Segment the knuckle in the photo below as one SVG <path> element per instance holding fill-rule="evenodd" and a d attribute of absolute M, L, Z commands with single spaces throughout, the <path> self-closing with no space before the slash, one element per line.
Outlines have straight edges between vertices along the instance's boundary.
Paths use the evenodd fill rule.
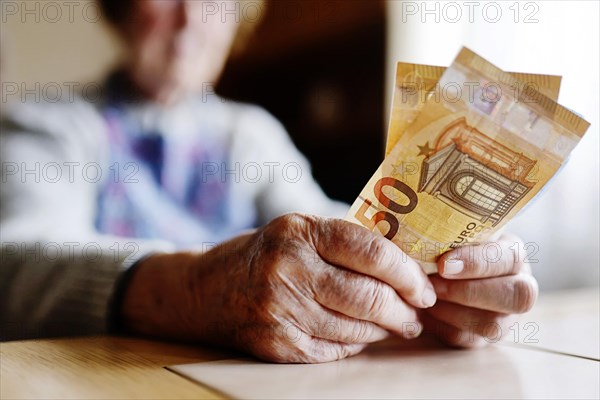
<path fill-rule="evenodd" d="M 347 347 L 341 344 L 337 343 L 332 345 L 328 346 L 330 351 L 331 360 L 339 360 L 345 358 L 349 355 L 347 351 Z"/>
<path fill-rule="evenodd" d="M 307 243 L 307 238 L 310 228 L 310 218 L 304 215 L 292 213 L 281 216 L 273 220 L 261 230 L 256 246 L 262 256 L 261 262 L 270 261 L 276 264 L 297 264 L 304 265 L 315 260 L 315 253 Z"/>
<path fill-rule="evenodd" d="M 519 249 L 524 249 L 526 244 L 517 236 L 513 234 L 504 234 L 500 239 L 502 244 L 503 258 L 503 270 L 510 274 L 518 274 L 523 268 L 525 263 L 519 258 Z"/>
<path fill-rule="evenodd" d="M 408 256 L 395 246 L 391 244 L 388 240 L 379 235 L 375 235 L 369 239 L 368 244 L 365 248 L 365 256 L 368 263 L 378 272 L 385 276 L 393 276 L 402 272 L 399 267 L 408 267 L 408 263 L 404 263 L 408 258 Z M 403 279 L 411 279 L 411 282 L 407 282 L 407 286 L 411 286 L 416 280 L 411 272 L 403 274 Z"/>
<path fill-rule="evenodd" d="M 460 284 L 449 285 L 448 290 L 449 298 L 456 298 L 463 299 L 464 304 L 476 304 L 480 296 L 476 285 L 469 282 L 460 283 Z"/>
<path fill-rule="evenodd" d="M 533 277 L 527 277 L 523 275 L 514 280 L 513 285 L 513 308 L 516 313 L 524 313 L 530 310 L 534 305 L 537 299 L 538 291 L 537 283 Z"/>
<path fill-rule="evenodd" d="M 259 250 L 255 252 L 258 256 L 253 257 L 250 261 L 253 273 L 261 272 L 258 274 L 268 278 L 279 275 L 282 270 L 305 266 L 309 260 L 310 253 L 301 241 L 290 238 L 282 237 L 277 238 L 266 235 L 258 243 Z"/>
<path fill-rule="evenodd" d="M 303 214 L 292 212 L 293 213 L 289 213 L 279 216 L 272 221 L 276 221 L 284 225 L 288 225 L 301 224 L 305 217 Z"/>
<path fill-rule="evenodd" d="M 307 363 L 313 364 L 314 363 L 319 363 L 337 360 L 343 358 L 342 350 L 343 348 L 339 344 L 326 342 L 318 339 L 311 338 L 298 344 L 296 348 L 294 362 Z"/>
<path fill-rule="evenodd" d="M 380 267 L 385 265 L 389 265 L 390 257 L 389 253 L 386 249 L 386 243 L 381 240 L 382 238 L 378 236 L 372 236 L 369 241 L 368 245 L 365 252 L 368 260 L 372 262 L 375 266 Z"/>
<path fill-rule="evenodd" d="M 296 231 L 305 227 L 309 218 L 305 215 L 297 213 L 290 213 L 278 217 L 274 219 L 268 224 L 265 226 L 264 231 L 266 237 L 273 238 L 281 238 L 282 236 L 286 237 L 292 234 Z"/>
<path fill-rule="evenodd" d="M 290 335 L 287 331 L 282 331 L 276 342 L 284 357 L 284 362 L 289 363 L 317 363 L 323 361 L 323 354 L 319 350 L 318 346 L 318 341 L 313 338 L 309 334 L 298 328 L 297 329 L 296 333 Z"/>
<path fill-rule="evenodd" d="M 373 236 L 369 238 L 368 243 L 364 248 L 364 254 L 365 260 L 374 273 L 378 272 L 382 274 L 389 275 L 393 273 L 393 269 L 396 265 L 393 256 L 383 238 L 378 236 Z"/>
<path fill-rule="evenodd" d="M 516 272 L 516 266 L 514 260 L 514 253 L 510 249 L 504 248 L 500 248 L 500 254 L 496 258 L 491 260 L 490 262 L 494 267 L 496 274 L 512 274 Z"/>
<path fill-rule="evenodd" d="M 366 254 L 367 260 L 381 273 L 386 276 L 393 276 L 402 273 L 404 280 L 409 279 L 412 281 L 407 282 L 407 286 L 412 286 L 413 283 L 418 283 L 414 273 L 416 270 L 417 264 L 414 262 L 410 262 L 409 256 L 400 249 L 394 245 L 388 240 L 379 235 L 370 239 L 367 247 Z"/>
<path fill-rule="evenodd" d="M 295 213 L 290 213 L 286 214 L 281 217 L 283 221 L 285 221 L 288 226 L 295 227 L 299 227 L 304 226 L 307 222 L 308 218 L 305 214 Z"/>
<path fill-rule="evenodd" d="M 519 272 L 520 266 L 515 258 L 515 252 L 510 248 L 511 244 L 501 241 L 499 242 L 491 241 L 477 247 L 472 258 L 473 261 L 471 267 L 473 271 L 482 276 L 496 276 L 508 274 L 515 274 Z"/>
<path fill-rule="evenodd" d="M 472 258 L 473 262 L 471 267 L 478 275 L 485 276 L 489 276 L 494 269 L 498 268 L 498 257 L 494 254 L 497 248 L 492 244 L 488 243 L 482 246 L 478 246 L 477 250 Z"/>
<path fill-rule="evenodd" d="M 338 356 L 337 360 L 343 359 L 351 356 L 355 354 L 355 351 L 352 351 L 351 345 L 338 345 L 339 350 L 338 348 L 337 354 Z"/>
<path fill-rule="evenodd" d="M 417 265 L 413 263 L 406 263 L 404 257 L 409 257 L 399 249 L 391 246 L 388 240 L 380 236 L 376 236 L 370 240 L 366 250 L 367 258 L 372 264 L 382 275 L 391 277 L 400 274 L 402 275 L 402 296 L 408 298 L 418 298 L 427 284 L 425 279 L 421 278 Z"/>
<path fill-rule="evenodd" d="M 424 280 L 417 279 L 409 275 L 404 279 L 406 286 L 402 290 L 402 297 L 412 299 L 420 298 L 425 288 L 426 284 Z"/>
<path fill-rule="evenodd" d="M 518 274 L 522 268 L 522 264 L 518 258 L 517 252 L 511 246 L 507 245 L 502 247 L 502 255 L 501 259 L 502 263 L 502 271 L 506 271 L 506 273 L 514 275 Z"/>
<path fill-rule="evenodd" d="M 386 290 L 386 286 L 380 282 L 375 280 L 370 280 L 364 284 L 364 298 L 366 299 L 367 309 L 367 315 L 377 319 L 381 318 L 384 314 L 389 305 L 389 291 Z"/>

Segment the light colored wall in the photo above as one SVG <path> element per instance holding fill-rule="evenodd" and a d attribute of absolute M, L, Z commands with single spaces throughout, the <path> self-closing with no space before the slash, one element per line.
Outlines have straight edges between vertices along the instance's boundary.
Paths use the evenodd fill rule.
<path fill-rule="evenodd" d="M 86 82 L 99 80 L 107 70 L 119 57 L 121 53 L 116 39 L 98 15 L 99 7 L 92 1 L 7 1 L 3 0 L 0 5 L 1 9 L 2 65 L 2 82 L 16 82 L 20 85 L 24 83 L 27 89 L 34 87 L 36 82 L 44 83 L 55 82 L 62 84 L 66 82 Z"/>
<path fill-rule="evenodd" d="M 549 188 L 521 215 L 508 226 L 526 240 L 540 247 L 536 257 L 540 261 L 532 265 L 543 289 L 596 285 L 599 283 L 599 139 L 599 37 L 599 3 L 594 1 L 550 1 L 518 2 L 519 14 L 515 23 L 514 2 L 496 2 L 501 8 L 502 15 L 497 22 L 491 23 L 496 17 L 491 6 L 487 6 L 487 14 L 482 14 L 487 2 L 474 2 L 472 24 L 464 2 L 453 2 L 461 7 L 462 17 L 458 22 L 452 22 L 459 15 L 449 8 L 442 8 L 449 2 L 437 1 L 424 2 L 388 1 L 389 32 L 387 66 L 387 89 L 392 90 L 396 62 L 401 61 L 448 66 L 463 44 L 506 70 L 563 75 L 559 102 L 583 115 L 592 125 L 572 155 L 571 159 Z M 525 17 L 532 13 L 537 22 L 524 23 Z M 423 4 L 434 14 L 424 14 Z M 439 22 L 435 21 L 437 6 Z M 388 103 L 391 92 L 387 93 Z"/>

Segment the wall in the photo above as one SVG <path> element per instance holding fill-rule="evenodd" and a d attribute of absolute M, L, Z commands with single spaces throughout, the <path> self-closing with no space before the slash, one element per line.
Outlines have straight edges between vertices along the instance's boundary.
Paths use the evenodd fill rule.
<path fill-rule="evenodd" d="M 0 5 L 1 14 L 2 66 L 2 82 L 16 82 L 20 87 L 23 83 L 27 89 L 33 88 L 37 81 L 42 85 L 52 81 L 62 86 L 67 82 L 79 82 L 98 81 L 112 64 L 116 62 L 121 54 L 116 38 L 108 29 L 99 13 L 99 7 L 92 1 L 3 1 Z"/>

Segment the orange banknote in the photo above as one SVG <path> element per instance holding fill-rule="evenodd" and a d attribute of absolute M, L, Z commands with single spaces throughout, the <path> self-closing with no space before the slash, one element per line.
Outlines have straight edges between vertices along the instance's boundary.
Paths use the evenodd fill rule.
<path fill-rule="evenodd" d="M 543 94 L 531 85 L 496 67 L 468 49 L 463 48 L 451 66 L 444 72 L 412 122 L 399 137 L 397 142 L 351 207 L 346 218 L 369 229 L 380 233 L 400 247 L 405 253 L 418 261 L 427 273 L 437 272 L 436 260 L 439 255 L 453 248 L 487 240 L 532 199 L 558 170 L 588 128 L 589 123 Z"/>

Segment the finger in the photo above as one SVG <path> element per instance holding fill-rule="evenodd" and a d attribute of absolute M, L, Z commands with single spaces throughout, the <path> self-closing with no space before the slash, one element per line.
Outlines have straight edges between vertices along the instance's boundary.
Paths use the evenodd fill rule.
<path fill-rule="evenodd" d="M 323 306 L 354 319 L 372 322 L 385 329 L 407 338 L 415 338 L 422 330 L 414 308 L 403 301 L 392 287 L 374 278 L 333 266 L 328 266 L 320 276 L 315 293 L 315 300 Z"/>
<path fill-rule="evenodd" d="M 355 355 L 361 352 L 367 345 L 363 343 L 352 343 L 354 344 L 342 343 L 313 337 L 308 334 L 302 334 L 296 342 L 292 344 L 294 347 L 288 350 L 292 354 L 284 358 L 282 362 L 309 363 L 321 363 L 335 361 Z"/>
<path fill-rule="evenodd" d="M 444 301 L 439 301 L 436 305 L 426 312 L 439 321 L 441 321 L 474 335 L 480 336 L 490 343 L 496 342 L 501 338 L 506 326 L 511 317 L 510 315 L 490 311 L 478 309 Z"/>
<path fill-rule="evenodd" d="M 517 313 L 523 313 L 529 311 L 534 305 L 538 295 L 538 287 L 537 282 L 531 274 L 522 273 L 517 275 L 484 279 L 448 280 L 435 275 L 431 278 L 439 299 L 471 307 L 508 314 Z"/>
<path fill-rule="evenodd" d="M 338 312 L 331 310 L 319 305 L 315 306 L 319 308 L 313 312 L 313 319 L 308 323 L 305 321 L 298 321 L 300 328 L 305 332 L 314 337 L 341 343 L 371 343 L 380 341 L 390 336 L 389 332 L 376 324 L 369 321 L 352 318 Z"/>
<path fill-rule="evenodd" d="M 464 246 L 453 250 L 442 255 L 438 261 L 438 270 L 440 275 L 448 279 L 460 279 L 483 278 L 519 274 L 524 268 L 524 257 L 520 257 L 520 249 L 524 248 L 521 240 L 515 236 L 505 234 L 499 240 L 487 242 L 480 245 L 472 246 Z"/>
<path fill-rule="evenodd" d="M 420 308 L 433 306 L 437 297 L 427 276 L 422 270 L 417 263 L 390 241 L 382 236 L 369 231 L 363 227 L 346 221 L 335 219 L 322 219 L 312 239 L 319 256 L 331 264 L 338 265 L 375 278 L 386 283 L 395 289 L 401 297 L 414 306 Z"/>
<path fill-rule="evenodd" d="M 421 316 L 420 316 L 425 328 L 426 333 L 434 334 L 436 336 L 441 340 L 449 345 L 464 348 L 468 348 L 479 347 L 485 344 L 483 338 L 477 335 L 473 334 L 467 330 L 460 329 L 443 321 L 437 319 L 427 312 L 423 312 Z"/>
<path fill-rule="evenodd" d="M 281 363 L 318 363 L 338 360 L 358 353 L 366 347 L 367 343 L 344 343 L 315 337 L 294 322 L 284 320 L 280 326 L 264 325 L 252 326 L 253 331 L 248 335 L 248 330 L 244 329 L 244 340 L 236 346 L 265 361 Z M 270 340 L 255 340 L 268 336 Z"/>

